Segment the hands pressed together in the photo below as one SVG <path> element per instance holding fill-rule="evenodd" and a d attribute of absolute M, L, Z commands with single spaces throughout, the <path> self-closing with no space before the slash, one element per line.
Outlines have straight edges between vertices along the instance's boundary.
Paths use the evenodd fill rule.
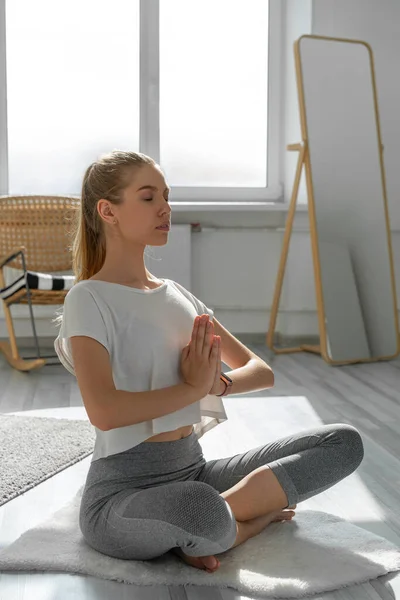
<path fill-rule="evenodd" d="M 195 318 L 191 340 L 183 349 L 181 359 L 181 370 L 184 382 L 198 389 L 206 394 L 220 394 L 221 354 L 221 343 L 220 336 L 214 335 L 214 326 L 208 315 L 204 314 Z"/>

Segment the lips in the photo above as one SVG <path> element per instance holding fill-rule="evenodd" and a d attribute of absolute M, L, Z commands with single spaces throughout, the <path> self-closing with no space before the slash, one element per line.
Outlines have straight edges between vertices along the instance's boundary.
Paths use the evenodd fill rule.
<path fill-rule="evenodd" d="M 163 225 L 156 228 L 158 229 L 164 230 L 166 231 L 170 229 L 170 225 L 168 224 Z"/>

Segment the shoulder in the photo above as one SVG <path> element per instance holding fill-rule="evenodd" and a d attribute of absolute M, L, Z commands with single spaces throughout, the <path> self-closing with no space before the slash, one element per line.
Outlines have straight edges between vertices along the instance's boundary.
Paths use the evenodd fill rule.
<path fill-rule="evenodd" d="M 64 302 L 66 304 L 98 304 L 94 290 L 94 289 L 90 284 L 90 280 L 83 280 L 74 284 L 72 288 L 68 292 L 65 297 Z"/>
<path fill-rule="evenodd" d="M 183 293 L 187 294 L 186 295 L 190 293 L 184 286 L 173 280 L 169 279 L 165 279 L 166 282 L 170 285 L 171 285 Z"/>
<path fill-rule="evenodd" d="M 66 295 L 66 298 L 68 298 L 76 296 L 82 294 L 86 294 L 88 289 L 87 282 L 85 281 L 79 281 L 73 285 Z"/>
<path fill-rule="evenodd" d="M 101 300 L 85 281 L 75 283 L 64 298 L 63 315 L 69 328 L 77 326 L 83 330 L 94 326 L 99 328 L 107 325 L 107 314 L 104 308 L 104 304 Z"/>
<path fill-rule="evenodd" d="M 191 292 L 186 288 L 182 285 L 172 280 L 169 280 L 173 285 L 186 299 L 190 301 L 193 306 L 198 310 L 199 310 L 203 311 L 204 307 L 203 303 Z"/>
<path fill-rule="evenodd" d="M 192 292 L 191 292 L 181 284 L 173 280 L 168 280 L 168 282 L 172 284 L 172 285 L 189 299 L 193 299 L 196 298 Z"/>
<path fill-rule="evenodd" d="M 171 286 L 179 293 L 192 302 L 193 302 L 193 294 L 182 285 L 177 282 L 173 280 L 165 280 L 168 281 L 169 286 Z"/>

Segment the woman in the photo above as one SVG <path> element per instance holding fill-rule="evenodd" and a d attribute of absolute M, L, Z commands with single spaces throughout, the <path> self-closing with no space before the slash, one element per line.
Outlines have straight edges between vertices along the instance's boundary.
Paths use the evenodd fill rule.
<path fill-rule="evenodd" d="M 322 492 L 355 471 L 363 457 L 363 443 L 356 428 L 343 424 L 326 425 L 267 444 L 229 458 L 205 461 L 193 426 L 204 415 L 225 416 L 220 398 L 227 385 L 220 378 L 221 360 L 233 368 L 231 393 L 241 393 L 273 387 L 273 373 L 267 364 L 243 345 L 215 319 L 213 312 L 181 285 L 171 280 L 154 278 L 144 265 L 145 245 L 160 246 L 167 243 L 171 212 L 168 200 L 169 190 L 160 167 L 149 157 L 139 153 L 115 151 L 93 163 L 83 177 L 81 207 L 73 244 L 73 264 L 77 282 L 65 299 L 60 331 L 54 346 L 64 366 L 76 376 L 87 413 L 96 431 L 96 443 L 80 506 L 80 528 L 87 543 L 100 552 L 117 558 L 147 560 L 172 550 L 188 564 L 213 573 L 220 564 L 215 556 L 251 538 L 273 521 L 293 518 L 295 504 Z"/>

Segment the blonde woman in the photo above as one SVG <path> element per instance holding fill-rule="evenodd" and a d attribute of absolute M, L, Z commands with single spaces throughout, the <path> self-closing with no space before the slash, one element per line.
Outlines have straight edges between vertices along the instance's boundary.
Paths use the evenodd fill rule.
<path fill-rule="evenodd" d="M 80 528 L 87 543 L 101 553 L 121 559 L 148 560 L 172 551 L 188 564 L 212 573 L 221 565 L 216 556 L 254 536 L 273 521 L 293 518 L 295 504 L 320 493 L 352 473 L 363 459 L 363 444 L 357 429 L 347 424 L 329 424 L 266 444 L 232 457 L 206 461 L 193 426 L 206 415 L 227 419 L 220 398 L 229 389 L 221 377 L 221 361 L 231 366 L 232 394 L 271 388 L 275 380 L 269 366 L 228 332 L 201 301 L 174 280 L 155 278 L 144 265 L 145 247 L 166 245 L 171 218 L 168 187 L 161 168 L 149 157 L 139 153 L 114 151 L 90 165 L 84 176 L 80 210 L 73 245 L 73 257 L 76 282 L 66 297 L 55 347 L 62 363 L 77 379 L 87 414 L 96 431 L 96 442 L 80 506 Z"/>

